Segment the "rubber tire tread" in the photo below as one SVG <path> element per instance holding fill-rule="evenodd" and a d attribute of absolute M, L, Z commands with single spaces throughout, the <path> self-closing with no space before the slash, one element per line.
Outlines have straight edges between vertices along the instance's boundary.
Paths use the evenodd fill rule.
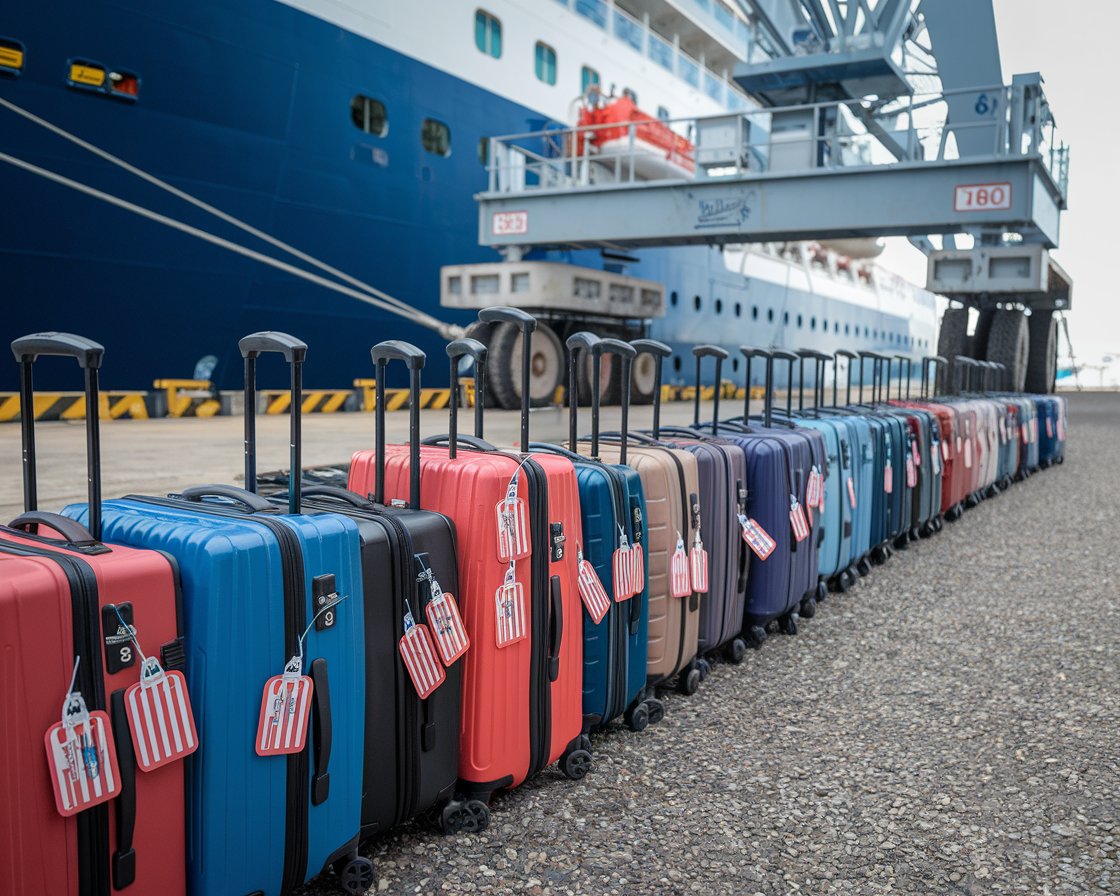
<path fill-rule="evenodd" d="M 1025 381 L 1029 348 L 1029 336 L 1027 318 L 1023 312 L 1016 310 L 1000 310 L 993 319 L 987 347 L 987 359 L 1006 365 L 1009 378 L 1007 385 L 1010 391 L 1022 392 Z"/>
<path fill-rule="evenodd" d="M 1057 322 L 1052 311 L 1043 311 L 1035 310 L 1028 319 L 1029 337 L 1029 354 L 1027 364 L 1025 384 L 1026 391 L 1033 393 L 1048 394 L 1054 391 L 1056 376 L 1056 364 Z"/>
<path fill-rule="evenodd" d="M 967 350 L 968 308 L 956 308 L 950 307 L 943 314 L 939 331 L 937 354 L 949 361 L 949 367 L 938 368 L 936 387 L 936 394 L 944 395 L 953 392 L 953 358 L 957 355 L 965 355 Z"/>

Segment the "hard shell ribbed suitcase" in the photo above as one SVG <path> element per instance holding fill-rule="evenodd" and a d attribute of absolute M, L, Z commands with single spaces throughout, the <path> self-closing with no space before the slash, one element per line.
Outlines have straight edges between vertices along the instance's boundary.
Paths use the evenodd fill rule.
<path fill-rule="evenodd" d="M 187 792 L 188 890 L 195 895 L 263 893 L 267 896 L 287 893 L 336 864 L 346 882 L 370 877 L 369 861 L 356 855 L 361 818 L 365 697 L 364 625 L 360 543 L 356 524 L 340 514 L 300 515 L 295 489 L 286 515 L 266 499 L 238 487 L 210 485 L 191 488 L 169 498 L 130 496 L 104 504 L 104 530 L 112 541 L 166 552 L 176 559 L 182 575 L 187 678 L 202 745 L 192 760 Z M 301 655 L 303 672 L 313 683 L 306 741 L 301 751 L 285 755 L 259 755 L 256 747 L 266 683 Z M 257 357 L 263 352 L 281 352 L 292 365 L 293 388 L 298 385 L 307 346 L 285 334 L 259 333 L 241 340 L 248 382 L 254 379 Z M 292 406 L 291 470 L 299 470 L 299 402 Z M 87 518 L 87 505 L 71 505 L 63 513 L 79 520 Z M 246 408 L 247 435 L 254 417 L 252 404 Z"/>
<path fill-rule="evenodd" d="M 567 775 L 580 779 L 590 767 L 590 740 L 582 732 L 582 610 L 574 544 L 581 542 L 578 484 L 572 461 L 555 455 L 519 454 L 452 431 L 448 436 L 424 439 L 419 456 L 420 507 L 444 514 L 454 522 L 458 540 L 460 607 L 471 644 L 463 662 L 463 701 L 460 732 L 459 792 L 485 802 L 496 789 L 516 786 L 557 760 Z M 349 489 L 361 493 L 375 493 L 390 501 L 405 500 L 415 473 L 407 446 L 388 446 L 383 483 L 377 481 L 376 451 L 355 452 L 350 465 Z M 515 308 L 488 308 L 479 313 L 482 320 L 516 322 L 527 343 L 536 320 Z M 528 386 L 522 386 L 522 447 L 528 447 Z M 528 550 L 507 555 L 502 546 L 512 541 Z M 523 377 L 528 382 L 530 352 L 524 352 Z M 510 495 L 512 515 L 498 514 Z M 506 519 L 517 531 L 501 529 L 498 524 Z"/>
<path fill-rule="evenodd" d="M 593 363 L 591 382 L 598 382 L 602 353 L 619 354 L 622 368 L 622 411 L 623 429 L 619 464 L 607 464 L 600 459 L 598 449 L 600 395 L 592 391 L 592 440 L 587 458 L 560 446 L 531 442 L 532 451 L 556 453 L 569 458 L 575 467 L 579 489 L 583 540 L 578 548 L 610 599 L 608 607 L 596 609 L 598 623 L 585 602 L 583 616 L 583 711 L 585 729 L 601 729 L 621 715 L 632 730 L 639 731 L 664 717 L 664 705 L 646 685 L 648 637 L 648 595 L 645 523 L 646 507 L 639 475 L 625 464 L 627 447 L 625 434 L 629 408 L 629 370 L 634 348 L 616 339 L 599 339 L 589 332 L 576 332 L 567 339 L 569 354 L 569 444 L 578 446 L 578 366 L 581 353 L 590 352 Z M 640 588 L 633 594 L 633 576 L 615 582 L 615 553 L 638 550 L 640 554 L 624 553 L 632 571 L 635 557 L 640 557 Z M 623 595 L 615 587 L 628 589 Z"/>
<path fill-rule="evenodd" d="M 440 631 L 451 655 L 462 649 L 465 642 L 452 617 L 434 613 L 433 600 L 456 602 L 460 593 L 454 525 L 445 515 L 420 510 L 418 489 L 409 491 L 408 506 L 385 505 L 380 497 L 362 495 L 326 484 L 302 487 L 302 512 L 340 513 L 357 523 L 361 547 L 364 606 L 366 668 L 361 832 L 364 838 L 434 809 L 444 832 L 484 830 L 489 818 L 489 808 L 481 802 L 454 800 L 458 772 L 462 658 L 441 662 L 444 681 L 422 699 L 403 660 L 399 642 L 405 635 L 405 616 L 426 627 L 434 640 Z M 390 360 L 402 360 L 410 369 L 410 448 L 415 469 L 419 451 L 420 376 L 426 359 L 422 351 L 406 343 L 391 341 L 374 346 L 371 353 L 380 381 Z M 384 401 L 375 408 L 376 430 L 385 431 Z M 255 470 L 248 470 L 247 482 L 255 480 Z M 286 501 L 290 495 L 273 496 L 273 501 Z M 246 395 L 246 405 L 250 407 L 255 397 Z M 293 408 L 301 399 L 297 394 L 291 401 Z"/>
<path fill-rule="evenodd" d="M 165 555 L 101 541 L 97 378 L 103 354 L 102 346 L 67 333 L 30 335 L 11 344 L 21 369 L 25 513 L 0 530 L 0 708 L 5 734 L 0 740 L 0 767 L 5 771 L 4 798 L 0 802 L 0 892 L 7 894 L 185 894 L 185 831 L 183 785 L 188 757 L 146 771 L 139 769 L 124 694 L 140 680 L 141 652 L 159 661 L 164 671 L 183 671 L 181 613 L 178 575 L 173 561 Z M 31 366 L 38 355 L 74 356 L 85 370 L 89 501 L 94 510 L 88 529 L 67 518 L 37 510 Z M 118 796 L 64 818 L 56 808 L 43 736 L 58 722 L 72 676 L 89 712 L 104 711 L 110 716 L 106 744 L 97 751 L 99 780 L 108 787 L 112 769 L 106 753 L 110 738 L 116 757 Z M 171 726 L 185 750 L 198 742 L 185 727 Z"/>
<path fill-rule="evenodd" d="M 690 589 L 685 597 L 673 597 L 671 585 L 671 561 L 679 543 L 688 551 L 694 543 L 700 523 L 698 467 L 695 457 L 687 451 L 671 448 L 632 430 L 628 434 L 627 464 L 639 474 L 646 501 L 646 549 L 649 614 L 647 658 L 647 684 L 652 687 L 667 685 L 676 676 L 678 689 L 687 696 L 696 692 L 705 669 L 698 659 L 699 616 L 703 596 Z M 653 408 L 653 430 L 659 430 L 661 363 L 672 352 L 667 345 L 653 340 L 643 339 L 630 342 L 638 354 L 649 353 L 655 358 L 655 384 Z M 603 433 L 598 453 L 605 462 L 619 463 L 622 455 L 620 433 Z M 581 448 L 591 446 L 584 439 Z"/>

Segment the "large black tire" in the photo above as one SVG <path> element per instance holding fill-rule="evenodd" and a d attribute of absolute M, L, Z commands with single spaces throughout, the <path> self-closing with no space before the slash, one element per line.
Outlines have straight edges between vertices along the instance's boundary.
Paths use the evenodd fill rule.
<path fill-rule="evenodd" d="M 599 392 L 601 405 L 617 405 L 621 403 L 621 361 L 615 354 L 603 353 L 601 356 Z M 592 401 L 592 381 L 593 360 L 589 353 L 582 353 L 581 361 L 577 376 L 580 406 L 589 407 Z M 602 338 L 617 338 L 624 339 L 623 335 L 610 331 L 597 333 Z"/>
<path fill-rule="evenodd" d="M 494 328 L 489 344 L 487 359 L 487 383 L 492 386 L 498 406 L 507 409 L 520 409 L 522 394 L 521 373 L 522 357 L 522 340 L 519 327 L 513 322 L 503 322 Z M 531 338 L 530 404 L 534 407 L 544 407 L 553 404 L 556 389 L 561 383 L 565 367 L 565 356 L 562 344 L 552 329 L 539 323 Z"/>
<path fill-rule="evenodd" d="M 656 358 L 648 353 L 642 353 L 635 358 L 631 366 L 631 405 L 649 405 L 653 403 L 655 387 L 656 367 Z"/>
<path fill-rule="evenodd" d="M 979 309 L 977 322 L 969 348 L 969 356 L 977 360 L 987 360 L 987 345 L 993 321 L 997 313 L 997 309 Z"/>
<path fill-rule="evenodd" d="M 1027 320 L 1023 312 L 1015 310 L 1000 310 L 996 314 L 992 322 L 987 345 L 987 359 L 1005 365 L 1007 373 L 1006 386 L 1010 391 L 1023 391 L 1025 381 L 1030 341 Z"/>
<path fill-rule="evenodd" d="M 491 343 L 490 342 L 494 328 L 493 324 L 480 321 L 475 321 L 467 327 L 464 335 L 468 338 L 473 338 L 481 342 L 488 347 L 488 356 Z M 498 407 L 498 400 L 494 390 L 491 378 L 487 375 L 485 388 L 484 407 Z"/>
<path fill-rule="evenodd" d="M 1054 391 L 1056 379 L 1057 342 L 1056 321 L 1052 311 L 1043 311 L 1035 310 L 1028 319 L 1029 339 L 1029 355 L 1024 386 L 1029 393 L 1050 393 Z"/>
<path fill-rule="evenodd" d="M 953 384 L 953 358 L 957 355 L 964 355 L 967 351 L 968 308 L 949 307 L 943 314 L 939 330 L 937 354 L 949 361 L 949 366 L 940 368 L 937 375 L 936 388 L 938 394 L 945 394 L 955 391 Z"/>

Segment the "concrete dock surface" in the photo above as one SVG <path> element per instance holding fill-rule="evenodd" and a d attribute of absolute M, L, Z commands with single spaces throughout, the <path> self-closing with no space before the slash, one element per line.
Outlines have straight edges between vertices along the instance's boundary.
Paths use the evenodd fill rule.
<path fill-rule="evenodd" d="M 481 834 L 444 837 L 420 821 L 368 842 L 379 893 L 780 894 L 1116 894 L 1120 890 L 1120 553 L 1115 546 L 1120 513 L 1120 393 L 1071 394 L 1068 460 L 983 503 L 935 536 L 900 552 L 844 596 L 831 595 L 796 636 L 773 635 L 739 667 L 719 661 L 693 698 L 668 693 L 666 719 L 637 735 L 619 725 L 593 738 L 594 766 L 583 782 L 571 783 L 554 768 L 493 801 L 491 827 Z M 237 482 L 241 468 L 241 421 L 227 419 L 118 421 L 104 426 L 105 495 L 134 491 L 157 494 L 200 481 Z M 49 509 L 85 496 L 81 425 L 48 424 L 41 427 L 41 507 Z M 304 463 L 339 463 L 374 440 L 370 415 L 306 417 Z M 20 510 L 19 427 L 0 427 L 0 511 L 6 519 Z M 287 417 L 260 418 L 261 470 L 286 466 Z M 545 410 L 534 414 L 532 436 L 544 440 L 566 436 L 566 415 Z M 516 438 L 516 414 L 489 415 L 487 437 L 508 444 Z M 423 413 L 424 434 L 446 431 L 444 412 Z M 408 415 L 390 414 L 390 440 L 403 438 Z M 666 406 L 666 420 L 686 421 L 692 408 Z M 300 893 L 339 893 L 329 878 Z M 649 409 L 636 409 L 635 422 L 647 426 Z"/>

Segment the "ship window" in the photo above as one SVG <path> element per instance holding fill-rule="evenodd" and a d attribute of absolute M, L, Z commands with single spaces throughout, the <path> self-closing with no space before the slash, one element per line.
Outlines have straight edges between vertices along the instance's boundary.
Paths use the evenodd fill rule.
<path fill-rule="evenodd" d="M 767 318 L 769 322 L 773 322 L 774 318 L 774 313 L 773 309 L 768 309 Z"/>
<path fill-rule="evenodd" d="M 622 96 L 628 99 L 636 105 L 638 105 L 638 97 L 635 91 L 627 87 L 622 89 Z"/>
<path fill-rule="evenodd" d="M 500 58 L 502 50 L 502 27 L 499 19 L 486 11 L 478 9 L 475 14 L 475 42 L 478 50 L 495 58 Z"/>
<path fill-rule="evenodd" d="M 758 306 L 752 306 L 752 310 L 751 314 L 752 320 L 757 320 L 759 315 L 759 310 Z"/>
<path fill-rule="evenodd" d="M 783 313 L 783 324 L 788 326 L 789 322 L 789 315 L 788 311 Z"/>
<path fill-rule="evenodd" d="M 734 311 L 736 318 L 741 317 L 742 311 L 742 306 L 740 302 L 736 302 L 734 306 Z"/>
<path fill-rule="evenodd" d="M 662 106 L 658 106 L 657 111 L 657 118 L 663 121 L 667 121 L 671 118 L 669 111 L 666 107 Z"/>
<path fill-rule="evenodd" d="M 732 370 L 737 373 L 739 369 L 739 358 L 735 356 L 732 360 Z"/>
<path fill-rule="evenodd" d="M 803 318 L 801 314 L 798 314 L 796 319 L 797 327 L 802 329 L 803 323 Z"/>
<path fill-rule="evenodd" d="M 817 323 L 815 316 L 810 318 L 810 329 L 815 331 Z"/>
<path fill-rule="evenodd" d="M 715 310 L 716 314 L 721 314 L 723 309 L 723 303 L 721 299 L 717 298 L 715 301 Z"/>
<path fill-rule="evenodd" d="M 556 52 L 553 48 L 542 42 L 537 42 L 535 46 L 535 71 L 537 79 L 549 85 L 555 85 L 557 78 L 557 61 Z"/>
<path fill-rule="evenodd" d="M 581 95 L 586 94 L 589 88 L 599 86 L 601 82 L 599 71 L 585 65 L 581 67 Z"/>
<path fill-rule="evenodd" d="M 694 309 L 698 312 L 701 308 L 702 301 L 700 295 L 694 295 Z"/>
<path fill-rule="evenodd" d="M 24 44 L 14 40 L 0 38 L 0 73 L 11 74 L 17 74 L 23 69 L 25 56 Z"/>
<path fill-rule="evenodd" d="M 449 126 L 443 122 L 430 118 L 425 118 L 422 123 L 421 134 L 422 145 L 425 150 L 434 154 L 446 157 L 451 154 L 451 139 Z"/>
<path fill-rule="evenodd" d="M 383 137 L 388 133 L 388 126 L 387 109 L 383 103 L 375 99 L 360 94 L 353 97 L 351 104 L 351 118 L 356 127 L 366 133 L 374 136 Z"/>
<path fill-rule="evenodd" d="M 670 295 L 670 303 L 673 307 L 677 306 L 679 298 L 677 291 L 672 291 Z"/>
<path fill-rule="evenodd" d="M 477 152 L 480 163 L 484 166 L 488 165 L 489 157 L 489 137 L 483 137 L 478 140 Z"/>
<path fill-rule="evenodd" d="M 840 326 L 840 322 L 835 322 L 834 325 L 834 333 L 839 333 Z"/>
<path fill-rule="evenodd" d="M 845 323 L 844 327 L 844 331 L 845 335 L 850 335 L 850 325 L 851 324 Z"/>
<path fill-rule="evenodd" d="M 674 371 L 679 373 L 682 368 L 682 363 L 680 355 L 673 355 L 673 367 Z"/>
<path fill-rule="evenodd" d="M 866 339 L 869 335 L 869 328 L 865 325 L 863 329 L 863 334 Z"/>

